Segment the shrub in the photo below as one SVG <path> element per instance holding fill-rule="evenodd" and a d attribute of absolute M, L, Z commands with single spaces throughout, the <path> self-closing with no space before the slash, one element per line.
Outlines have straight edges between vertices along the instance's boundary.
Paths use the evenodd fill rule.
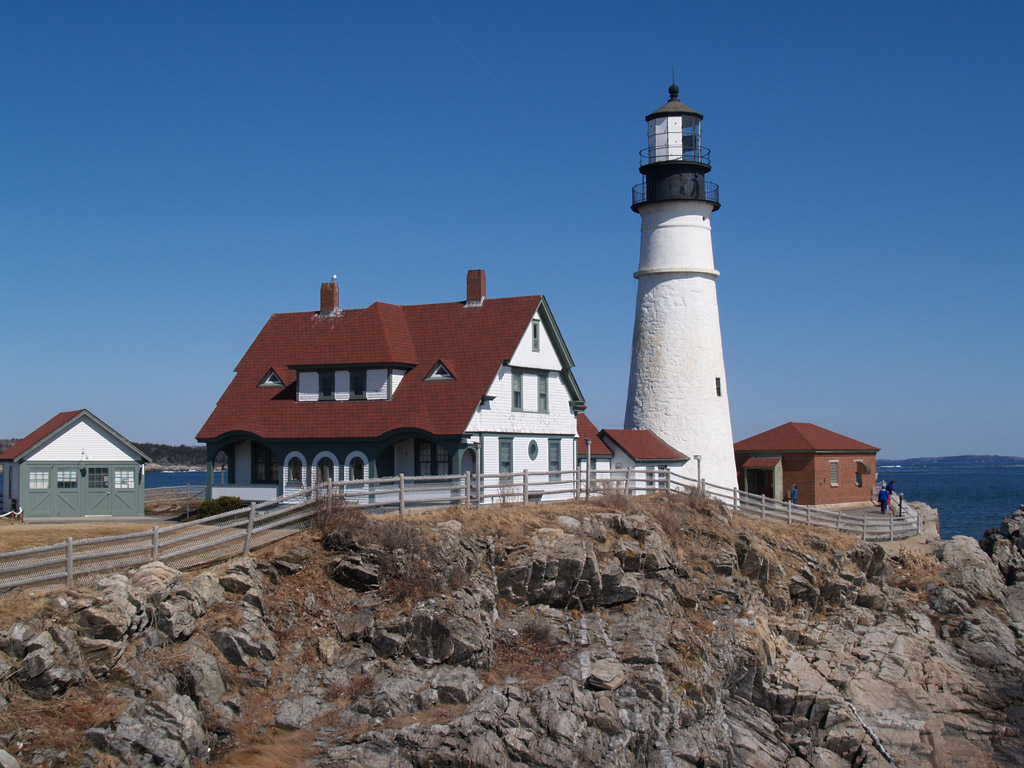
<path fill-rule="evenodd" d="M 200 519 L 247 506 L 245 501 L 237 497 L 231 496 L 224 496 L 217 498 L 204 501 L 196 510 L 194 514 L 195 518 Z"/>

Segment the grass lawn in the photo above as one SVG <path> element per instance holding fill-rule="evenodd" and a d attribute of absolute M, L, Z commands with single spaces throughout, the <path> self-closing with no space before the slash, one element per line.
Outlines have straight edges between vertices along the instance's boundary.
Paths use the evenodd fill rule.
<path fill-rule="evenodd" d="M 0 522 L 0 553 L 61 543 L 69 536 L 77 540 L 83 539 L 118 535 L 151 530 L 154 524 L 163 525 L 168 523 L 149 521 L 131 521 L 100 520 L 80 523 L 16 523 Z"/>

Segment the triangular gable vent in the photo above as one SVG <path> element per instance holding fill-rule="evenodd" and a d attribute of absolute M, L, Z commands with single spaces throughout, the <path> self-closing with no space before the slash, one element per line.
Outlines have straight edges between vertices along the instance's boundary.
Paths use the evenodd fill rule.
<path fill-rule="evenodd" d="M 425 380 L 454 380 L 455 378 L 445 365 L 440 361 L 438 361 L 427 376 Z"/>
<path fill-rule="evenodd" d="M 283 387 L 284 383 L 278 374 L 271 368 L 265 375 L 258 386 L 263 387 Z"/>

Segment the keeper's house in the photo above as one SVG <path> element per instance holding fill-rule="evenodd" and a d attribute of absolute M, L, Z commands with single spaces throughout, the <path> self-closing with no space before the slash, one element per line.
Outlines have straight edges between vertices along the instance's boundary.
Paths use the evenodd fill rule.
<path fill-rule="evenodd" d="M 790 422 L 734 444 L 739 489 L 785 501 L 794 482 L 798 487 L 798 503 L 808 505 L 848 504 L 856 502 L 871 503 L 878 448 L 810 423 Z"/>
<path fill-rule="evenodd" d="M 196 438 L 207 445 L 208 496 L 235 495 L 247 500 L 263 500 L 327 479 L 349 481 L 376 477 L 441 475 L 535 471 L 570 480 L 576 467 L 576 414 L 586 406 L 571 369 L 574 364 L 544 297 L 486 298 L 484 271 L 475 269 L 468 273 L 466 301 L 408 306 L 374 303 L 363 309 L 339 309 L 337 282 L 322 284 L 319 311 L 272 315 L 235 369 L 235 376 Z M 228 484 L 213 485 L 212 463 L 221 451 L 227 456 Z"/>
<path fill-rule="evenodd" d="M 70 517 L 144 514 L 144 463 L 152 459 L 86 409 L 62 412 L 0 454 L 4 477 L 3 494 L 3 512 L 10 512 L 13 503 L 28 517 Z"/>

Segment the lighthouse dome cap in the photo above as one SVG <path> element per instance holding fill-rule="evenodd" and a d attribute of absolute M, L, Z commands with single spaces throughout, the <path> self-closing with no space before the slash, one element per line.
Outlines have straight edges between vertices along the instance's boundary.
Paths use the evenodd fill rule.
<path fill-rule="evenodd" d="M 668 89 L 670 97 L 668 102 L 650 114 L 646 116 L 645 120 L 649 121 L 655 117 L 673 115 L 689 115 L 694 116 L 701 120 L 703 119 L 703 115 L 680 101 L 678 97 L 679 89 L 677 85 L 673 82 Z"/>

